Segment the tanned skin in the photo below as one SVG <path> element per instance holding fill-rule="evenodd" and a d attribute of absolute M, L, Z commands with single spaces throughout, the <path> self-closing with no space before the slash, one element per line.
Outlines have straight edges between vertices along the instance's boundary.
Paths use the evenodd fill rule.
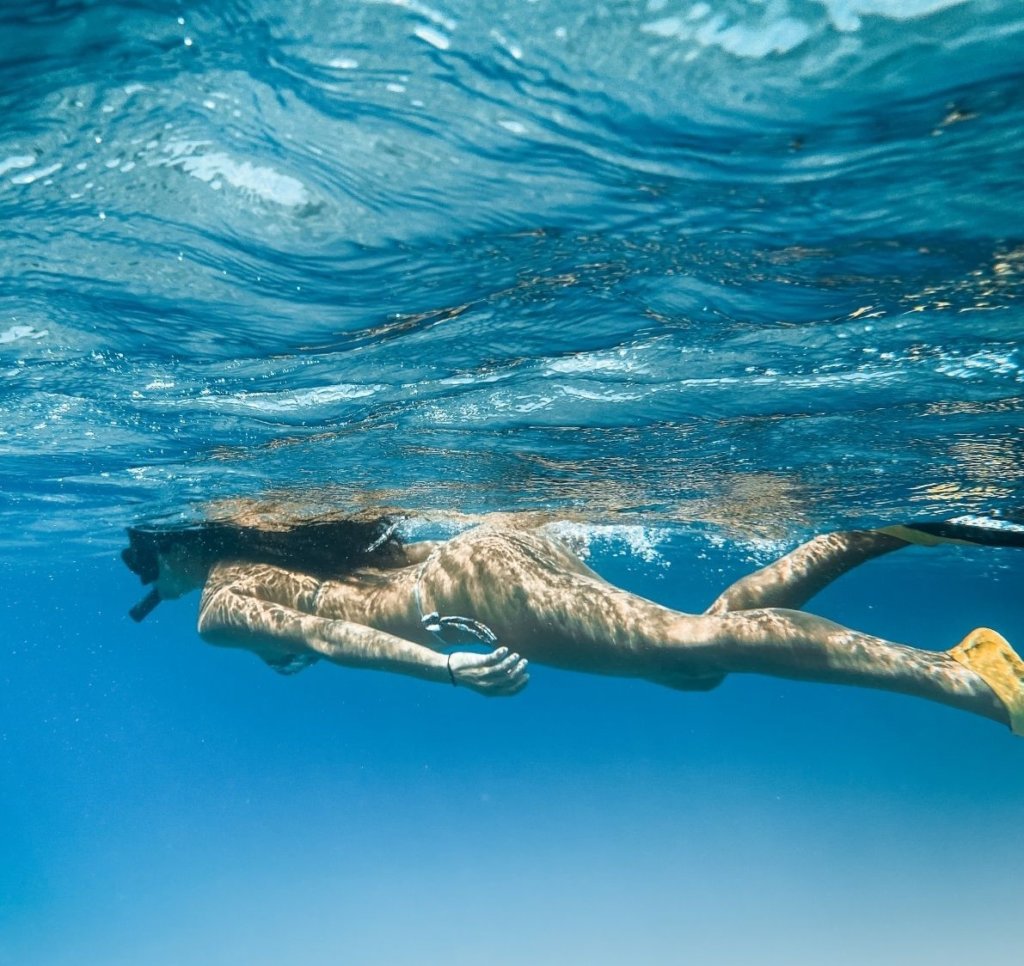
<path fill-rule="evenodd" d="M 822 535 L 728 587 L 701 616 L 682 613 L 617 588 L 591 570 L 549 531 L 488 522 L 449 540 L 408 544 L 394 567 L 359 569 L 335 580 L 321 580 L 286 569 L 239 560 L 222 560 L 209 566 L 168 556 L 161 557 L 157 589 L 165 599 L 202 585 L 199 634 L 211 644 L 245 648 L 272 662 L 303 655 L 319 657 L 340 665 L 393 671 L 501 697 L 517 693 L 528 681 L 527 662 L 599 674 L 636 677 L 680 690 L 710 690 L 731 673 L 752 673 L 889 690 L 923 697 L 1007 724 L 1008 711 L 981 677 L 946 654 L 912 647 L 857 632 L 799 609 L 830 582 L 863 562 L 909 545 L 904 539 L 879 531 L 850 531 Z M 422 626 L 423 612 L 468 616 L 489 626 L 503 646 L 483 655 L 462 649 L 445 654 L 445 644 Z"/>

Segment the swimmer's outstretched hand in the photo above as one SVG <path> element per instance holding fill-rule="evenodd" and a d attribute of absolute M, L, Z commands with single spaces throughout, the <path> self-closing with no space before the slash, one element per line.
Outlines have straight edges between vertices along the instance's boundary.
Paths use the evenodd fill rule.
<path fill-rule="evenodd" d="M 519 692 L 528 683 L 527 660 L 505 647 L 501 647 L 489 653 L 454 652 L 449 655 L 448 665 L 453 681 L 457 686 L 469 688 L 486 696 L 510 696 Z"/>

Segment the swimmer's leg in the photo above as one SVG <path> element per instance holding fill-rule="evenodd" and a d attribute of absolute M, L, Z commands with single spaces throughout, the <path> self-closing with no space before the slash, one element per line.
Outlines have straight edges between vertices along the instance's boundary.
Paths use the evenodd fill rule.
<path fill-rule="evenodd" d="M 831 582 L 866 561 L 912 544 L 929 547 L 950 543 L 971 546 L 1024 547 L 1024 521 L 1013 518 L 993 518 L 978 517 L 934 522 L 920 522 L 885 527 L 877 530 L 861 530 L 831 533 L 818 536 L 771 564 L 739 580 L 722 593 L 705 613 L 711 615 L 768 607 L 798 609 Z M 995 525 L 1008 522 L 1012 525 Z"/>
<path fill-rule="evenodd" d="M 834 580 L 866 561 L 909 545 L 909 540 L 877 530 L 856 530 L 819 535 L 776 561 L 734 583 L 721 594 L 705 613 L 711 615 L 764 608 L 798 609 Z"/>
<path fill-rule="evenodd" d="M 535 654 L 537 661 L 580 671 L 638 677 L 679 690 L 711 690 L 731 673 L 754 673 L 792 679 L 887 690 L 925 698 L 1009 724 L 1011 702 L 992 685 L 993 679 L 979 663 L 963 660 L 966 641 L 949 652 L 929 651 L 881 639 L 796 609 L 766 608 L 696 616 L 677 612 L 584 575 L 550 575 L 544 585 L 536 584 L 530 597 L 537 609 L 526 613 L 543 617 L 532 630 L 538 640 L 558 646 Z M 1020 674 L 1007 686 L 1024 701 L 1024 662 L 1019 663 Z M 528 655 L 533 642 L 525 638 L 515 646 Z"/>
<path fill-rule="evenodd" d="M 681 657 L 698 656 L 702 664 L 712 664 L 724 673 L 757 673 L 787 678 L 881 689 L 913 695 L 956 707 L 1006 724 L 1010 724 L 1013 695 L 1024 696 L 1024 674 L 1019 674 L 1008 686 L 1008 694 L 998 693 L 984 667 L 972 667 L 964 658 L 964 649 L 980 633 L 976 631 L 950 652 L 935 652 L 911 647 L 861 633 L 805 612 L 782 609 L 759 609 L 698 618 L 680 622 L 685 638 L 668 647 L 664 662 L 670 667 L 673 650 Z M 1005 649 L 999 657 L 1009 663 L 1016 659 L 1018 671 L 1024 667 L 1007 643 L 1000 638 Z"/>

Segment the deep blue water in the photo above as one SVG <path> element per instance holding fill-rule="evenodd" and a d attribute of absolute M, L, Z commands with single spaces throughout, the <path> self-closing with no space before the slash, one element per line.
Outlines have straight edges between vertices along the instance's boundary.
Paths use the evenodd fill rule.
<path fill-rule="evenodd" d="M 322 667 L 282 680 L 249 658 L 204 647 L 194 633 L 194 600 L 164 606 L 139 628 L 124 616 L 139 587 L 115 558 L 125 526 L 138 520 L 197 515 L 216 501 L 284 494 L 312 506 L 399 506 L 431 517 L 524 508 L 570 519 L 590 542 L 590 565 L 622 585 L 680 609 L 702 609 L 727 582 L 815 531 L 975 512 L 1015 513 L 1024 505 L 1024 178 L 1024 10 L 1010 0 L 773 0 L 605 2 L 53 2 L 0 6 L 0 678 L 0 963 L 812 963 L 949 963 L 1018 955 L 1024 746 L 990 723 L 910 698 L 748 677 L 704 696 L 537 668 L 525 693 L 502 703 L 398 678 Z M 889 639 L 942 649 L 983 623 L 1024 644 L 1024 550 L 912 549 L 873 563 L 826 591 L 811 609 Z"/>

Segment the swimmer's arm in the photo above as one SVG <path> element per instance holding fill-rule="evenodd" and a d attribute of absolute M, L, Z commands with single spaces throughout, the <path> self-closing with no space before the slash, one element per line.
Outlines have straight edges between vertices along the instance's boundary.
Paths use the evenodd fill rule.
<path fill-rule="evenodd" d="M 291 608 L 241 593 L 229 587 L 222 587 L 211 594 L 204 595 L 199 618 L 199 632 L 203 639 L 213 644 L 248 648 L 261 655 L 303 652 L 316 654 L 338 665 L 390 671 L 440 683 L 452 683 L 452 674 L 457 684 L 488 695 L 510 695 L 521 689 L 527 681 L 526 662 L 502 647 L 487 654 L 456 652 L 449 656 L 391 634 L 363 625 L 341 620 L 331 620 L 302 613 Z"/>

